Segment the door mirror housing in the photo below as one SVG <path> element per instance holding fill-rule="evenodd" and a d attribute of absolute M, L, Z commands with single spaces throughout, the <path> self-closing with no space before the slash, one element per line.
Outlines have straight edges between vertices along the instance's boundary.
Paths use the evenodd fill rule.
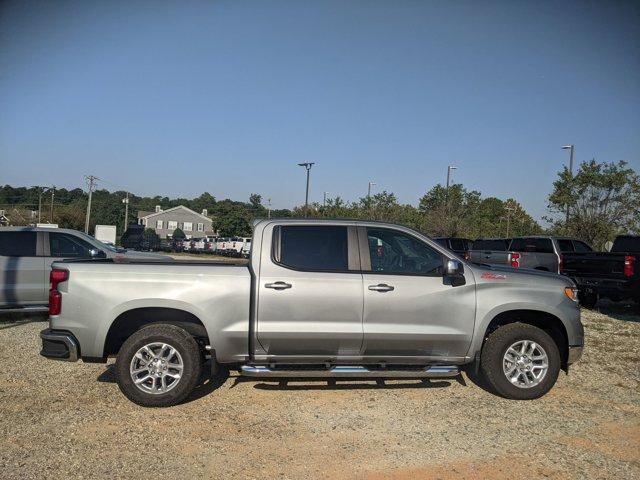
<path fill-rule="evenodd" d="M 106 255 L 100 250 L 95 248 L 90 250 L 89 249 L 89 253 L 91 257 L 92 258 L 104 258 Z"/>
<path fill-rule="evenodd" d="M 463 276 L 464 272 L 464 268 L 462 263 L 455 259 L 450 259 L 446 261 L 444 272 L 444 277 L 450 277 L 454 278 Z"/>

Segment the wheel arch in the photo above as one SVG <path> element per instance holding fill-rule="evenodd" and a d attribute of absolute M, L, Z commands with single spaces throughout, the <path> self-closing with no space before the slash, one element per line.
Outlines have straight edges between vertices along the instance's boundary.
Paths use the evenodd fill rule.
<path fill-rule="evenodd" d="M 127 310 L 119 314 L 110 325 L 104 342 L 103 353 L 104 358 L 117 354 L 124 342 L 134 333 L 147 325 L 156 324 L 169 324 L 182 328 L 192 335 L 202 348 L 210 343 L 210 338 L 203 322 L 193 313 L 181 309 L 166 307 L 139 307 Z"/>
<path fill-rule="evenodd" d="M 499 327 L 505 325 L 518 322 L 531 325 L 541 329 L 551 336 L 558 347 L 563 367 L 566 368 L 568 357 L 569 345 L 567 329 L 561 319 L 551 313 L 539 310 L 525 309 L 518 309 L 514 310 L 507 310 L 499 313 L 492 318 L 485 329 L 482 343 L 483 347 L 488 336 Z"/>

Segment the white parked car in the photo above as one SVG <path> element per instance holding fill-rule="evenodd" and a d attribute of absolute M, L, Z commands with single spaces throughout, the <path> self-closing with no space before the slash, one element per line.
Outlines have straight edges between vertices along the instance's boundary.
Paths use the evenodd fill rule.
<path fill-rule="evenodd" d="M 221 237 L 217 239 L 216 244 L 216 253 L 222 255 L 226 255 L 227 251 L 230 247 L 229 244 L 230 246 L 229 238 L 225 237 Z"/>

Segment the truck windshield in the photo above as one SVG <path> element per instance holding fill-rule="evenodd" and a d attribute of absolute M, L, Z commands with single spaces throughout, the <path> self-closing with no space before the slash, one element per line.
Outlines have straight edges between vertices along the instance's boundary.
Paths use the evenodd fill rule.
<path fill-rule="evenodd" d="M 640 236 L 618 236 L 615 240 L 612 247 L 611 252 L 640 252 Z"/>

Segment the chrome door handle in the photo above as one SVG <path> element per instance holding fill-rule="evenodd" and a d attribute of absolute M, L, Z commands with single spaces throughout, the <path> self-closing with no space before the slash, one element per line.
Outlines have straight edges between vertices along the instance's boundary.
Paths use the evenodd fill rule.
<path fill-rule="evenodd" d="M 384 292 L 393 291 L 395 287 L 385 284 L 379 284 L 377 285 L 372 285 L 368 286 L 368 289 L 372 291 Z"/>
<path fill-rule="evenodd" d="M 278 282 L 270 283 L 266 283 L 264 288 L 268 288 L 278 290 L 282 290 L 292 288 L 292 285 L 288 283 L 280 281 L 276 281 Z"/>

